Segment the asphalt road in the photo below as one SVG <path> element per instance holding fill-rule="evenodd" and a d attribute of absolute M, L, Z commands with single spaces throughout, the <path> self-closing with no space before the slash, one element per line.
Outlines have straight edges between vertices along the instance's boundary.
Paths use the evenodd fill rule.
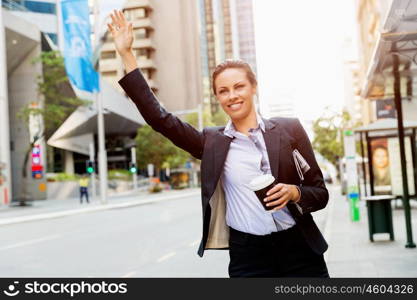
<path fill-rule="evenodd" d="M 0 226 L 0 277 L 228 277 L 227 269 L 229 259 L 228 250 L 208 250 L 202 259 L 197 254 L 202 229 L 200 196 L 196 195 L 123 209 L 116 209 L 46 220 L 4 226 Z M 317 213 L 314 218 L 322 231 L 325 223 L 326 210 Z"/>

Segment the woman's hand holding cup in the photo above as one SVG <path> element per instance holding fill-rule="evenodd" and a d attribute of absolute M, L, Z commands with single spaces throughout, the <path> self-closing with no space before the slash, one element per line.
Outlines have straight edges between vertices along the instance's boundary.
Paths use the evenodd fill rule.
<path fill-rule="evenodd" d="M 277 211 L 283 208 L 290 200 L 295 202 L 299 201 L 300 195 L 298 188 L 294 185 L 287 184 L 281 183 L 275 184 L 275 178 L 270 174 L 265 174 L 259 176 L 255 178 L 250 182 L 248 186 L 256 195 L 266 211 L 273 212 Z"/>
<path fill-rule="evenodd" d="M 295 185 L 280 183 L 277 184 L 266 193 L 267 197 L 263 200 L 266 204 L 267 207 L 273 207 L 272 211 L 276 211 L 283 208 L 290 201 L 298 202 L 300 195 L 299 191 Z"/>

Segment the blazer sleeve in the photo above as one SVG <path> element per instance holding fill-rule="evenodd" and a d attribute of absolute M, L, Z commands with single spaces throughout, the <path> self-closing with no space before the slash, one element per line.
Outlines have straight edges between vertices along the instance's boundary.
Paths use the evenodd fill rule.
<path fill-rule="evenodd" d="M 204 134 L 189 124 L 180 120 L 179 118 L 168 112 L 160 105 L 158 100 L 148 85 L 145 79 L 138 68 L 137 68 L 124 76 L 119 82 L 121 86 L 134 103 L 146 122 L 148 124 L 156 131 L 160 133 L 173 142 L 177 146 L 188 152 L 197 159 L 201 159 L 203 151 L 204 141 Z"/>
<path fill-rule="evenodd" d="M 303 214 L 310 213 L 322 209 L 327 205 L 329 198 L 329 194 L 324 181 L 322 173 L 318 165 L 309 139 L 303 127 L 298 119 L 296 118 L 294 132 L 296 138 L 297 148 L 298 150 L 310 166 L 310 169 L 304 175 L 304 182 L 299 186 L 301 193 L 300 200 L 296 202 L 301 208 Z"/>

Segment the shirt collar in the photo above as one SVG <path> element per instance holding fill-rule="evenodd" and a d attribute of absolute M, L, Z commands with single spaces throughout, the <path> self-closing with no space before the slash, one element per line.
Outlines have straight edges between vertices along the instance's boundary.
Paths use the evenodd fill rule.
<path fill-rule="evenodd" d="M 235 134 L 237 131 L 232 121 L 230 120 L 229 120 L 224 130 L 224 134 L 232 138 L 233 136 L 234 138 Z M 261 128 L 262 131 L 265 132 L 265 125 L 263 120 L 259 114 L 257 113 L 256 112 L 257 126 L 255 129 Z"/>

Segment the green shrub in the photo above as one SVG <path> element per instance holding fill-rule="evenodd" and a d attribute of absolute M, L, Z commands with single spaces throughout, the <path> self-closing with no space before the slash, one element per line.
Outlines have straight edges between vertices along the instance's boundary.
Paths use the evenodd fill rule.
<path fill-rule="evenodd" d="M 123 169 L 116 169 L 114 170 L 110 170 L 108 173 L 108 179 L 111 180 L 123 180 L 130 181 L 131 179 L 132 174 L 127 170 Z"/>
<path fill-rule="evenodd" d="M 79 180 L 80 176 L 76 174 L 62 173 L 57 173 L 52 176 L 48 177 L 47 181 L 51 182 L 58 181 L 75 181 Z"/>

